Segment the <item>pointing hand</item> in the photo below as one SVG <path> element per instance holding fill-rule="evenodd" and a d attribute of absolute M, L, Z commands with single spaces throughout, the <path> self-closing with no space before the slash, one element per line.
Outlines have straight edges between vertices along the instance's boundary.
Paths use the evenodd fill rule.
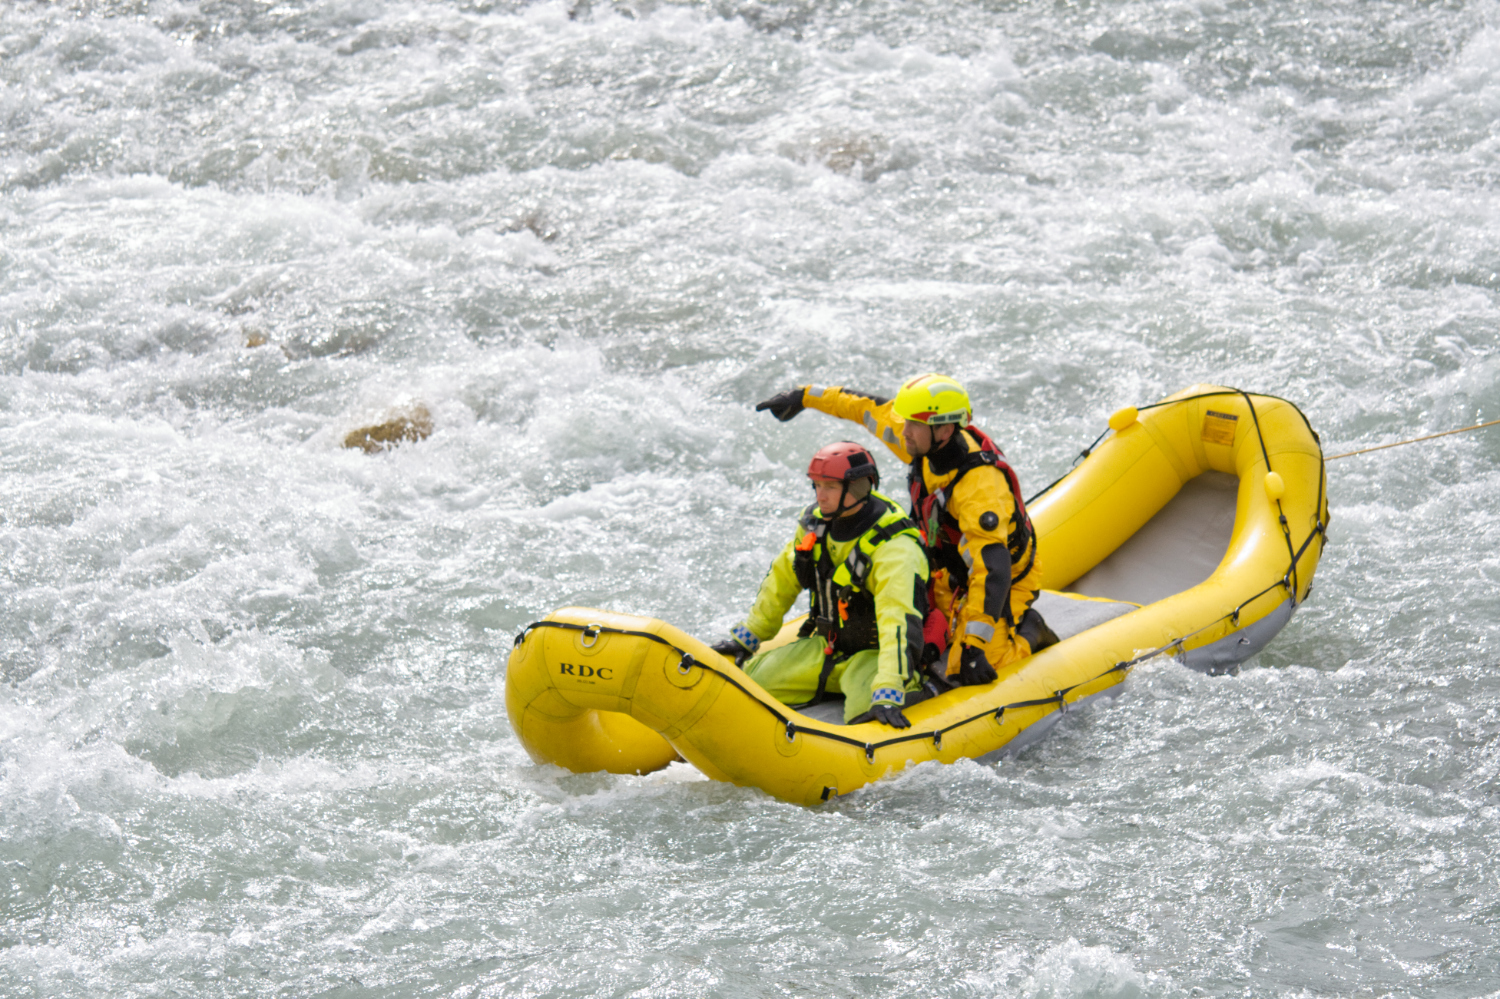
<path fill-rule="evenodd" d="M 769 410 L 774 417 L 783 422 L 789 421 L 805 408 L 803 401 L 804 393 L 804 387 L 798 387 L 774 396 L 757 404 L 756 412 Z"/>

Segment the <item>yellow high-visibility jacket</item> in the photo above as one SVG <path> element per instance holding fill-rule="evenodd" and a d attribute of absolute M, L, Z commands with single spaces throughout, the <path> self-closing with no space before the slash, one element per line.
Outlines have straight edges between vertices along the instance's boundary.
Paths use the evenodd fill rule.
<path fill-rule="evenodd" d="M 869 526 L 843 541 L 835 536 L 835 521 L 828 521 L 814 503 L 804 512 L 792 539 L 774 559 L 742 626 L 762 641 L 774 636 L 808 579 L 799 577 L 796 568 L 799 545 L 816 560 L 825 545 L 830 572 L 832 607 L 815 603 L 815 610 L 825 615 L 839 614 L 839 587 L 855 619 L 841 623 L 840 632 L 853 640 L 837 644 L 837 651 L 845 655 L 879 645 L 879 664 L 871 691 L 892 691 L 886 699 L 901 704 L 900 692 L 915 688 L 922 645 L 922 626 L 928 578 L 928 561 L 917 532 L 897 503 L 877 492 L 869 494 L 867 516 L 852 518 Z"/>

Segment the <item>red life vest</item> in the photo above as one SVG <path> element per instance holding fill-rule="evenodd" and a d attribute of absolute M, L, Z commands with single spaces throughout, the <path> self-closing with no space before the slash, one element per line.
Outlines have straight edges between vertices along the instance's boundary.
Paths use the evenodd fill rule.
<path fill-rule="evenodd" d="M 917 521 L 933 569 L 947 569 L 956 593 L 967 587 L 968 567 L 957 550 L 962 534 L 956 518 L 946 511 L 956 484 L 972 469 L 986 465 L 997 468 L 1005 477 L 1014 501 L 1014 511 L 1006 540 L 1013 566 L 1030 553 L 1022 571 L 1012 573 L 1012 579 L 1024 577 L 1032 568 L 1036 555 L 1035 532 L 1024 507 L 1018 476 L 1005 460 L 999 447 L 980 429 L 971 425 L 956 432 L 970 434 L 979 445 L 979 451 L 970 451 L 959 461 L 954 479 L 934 493 L 928 493 L 922 470 L 926 456 L 913 465 L 908 479 L 913 517 Z"/>

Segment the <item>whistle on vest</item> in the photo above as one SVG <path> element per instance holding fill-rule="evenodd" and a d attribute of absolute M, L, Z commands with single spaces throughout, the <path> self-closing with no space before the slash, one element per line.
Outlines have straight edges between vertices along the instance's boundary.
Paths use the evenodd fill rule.
<path fill-rule="evenodd" d="M 831 618 L 820 616 L 812 617 L 815 633 L 824 638 L 825 642 L 824 656 L 831 656 L 834 652 L 835 640 L 837 633 L 836 622 Z"/>

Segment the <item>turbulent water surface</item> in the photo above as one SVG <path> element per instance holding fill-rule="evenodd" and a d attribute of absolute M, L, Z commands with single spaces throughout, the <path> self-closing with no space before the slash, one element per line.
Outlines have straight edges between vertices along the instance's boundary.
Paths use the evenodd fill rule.
<path fill-rule="evenodd" d="M 1500 984 L 1500 429 L 1332 462 L 1332 538 L 1309 604 L 1240 676 L 1204 677 L 1164 659 L 1137 667 L 1122 698 L 1069 716 L 1047 742 L 999 765 L 923 765 L 812 810 L 706 779 L 683 763 L 646 777 L 575 775 L 528 760 L 503 710 L 504 658 L 519 627 L 566 603 L 646 613 L 714 640 L 741 615 L 808 493 L 800 471 L 811 448 L 860 431 L 813 413 L 779 425 L 753 403 L 809 380 L 885 392 L 924 369 L 957 375 L 1031 489 L 1058 475 L 1114 409 L 1210 380 L 1296 400 L 1333 454 L 1500 416 L 1500 7 L 1485 0 L 833 0 L 9 2 L 0 8 L 0 993 L 6 996 L 1496 996 Z M 374 454 L 341 446 L 354 428 L 426 411 L 431 436 Z"/>

